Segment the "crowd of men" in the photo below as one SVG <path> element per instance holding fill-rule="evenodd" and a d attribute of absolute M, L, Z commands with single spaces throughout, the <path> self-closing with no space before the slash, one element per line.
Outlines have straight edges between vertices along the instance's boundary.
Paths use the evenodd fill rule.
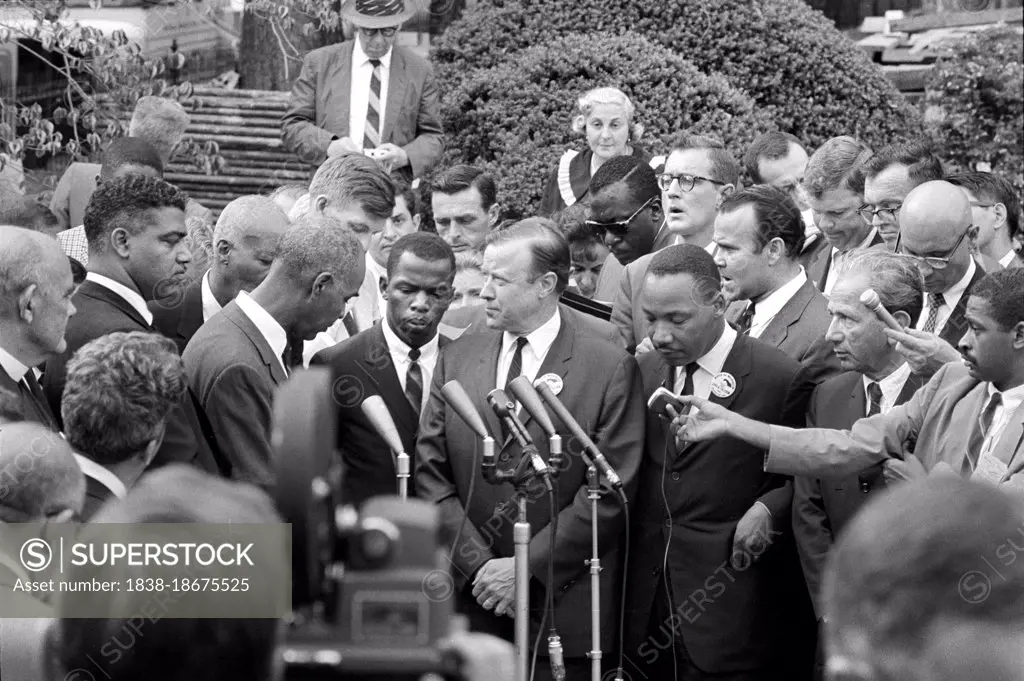
<path fill-rule="evenodd" d="M 421 187 L 443 144 L 432 77 L 411 53 L 392 47 L 405 2 L 354 2 L 359 38 L 308 56 L 282 131 L 292 147 L 318 164 L 308 185 L 237 198 L 214 216 L 162 177 L 188 119 L 178 104 L 157 97 L 140 100 L 129 136 L 110 143 L 99 166 L 72 165 L 49 208 L 19 195 L 0 196 L 0 522 L 263 522 L 276 519 L 272 427 L 276 390 L 303 367 L 327 367 L 336 387 L 357 378 L 359 396 L 328 395 L 338 414 L 337 456 L 346 468 L 340 496 L 355 506 L 397 490 L 394 454 L 359 405 L 369 395 L 381 396 L 414 463 L 409 494 L 436 504 L 451 565 L 454 604 L 477 637 L 458 642 L 471 678 L 506 679 L 514 628 L 516 489 L 487 483 L 478 463 L 478 436 L 441 394 L 448 381 L 459 381 L 497 443 L 500 470 L 518 466 L 521 449 L 489 405 L 487 394 L 521 376 L 548 386 L 598 447 L 621 481 L 629 513 L 607 489 L 594 506 L 587 490 L 587 465 L 572 447 L 556 478 L 556 533 L 547 503 L 528 504 L 531 608 L 535 631 L 552 593 L 569 681 L 591 677 L 591 515 L 598 514 L 602 651 L 609 671 L 624 654 L 626 678 L 740 681 L 820 679 L 1019 679 L 1024 665 L 1024 502 L 1024 288 L 1019 197 L 1008 179 L 986 172 L 945 173 L 940 151 L 912 139 L 874 150 L 851 136 L 837 136 L 812 149 L 787 133 L 765 132 L 743 151 L 683 130 L 656 167 L 634 154 L 611 158 L 595 169 L 582 201 L 555 214 L 501 221 L 501 179 L 466 165 L 435 169 Z M 94 665 L 107 679 L 275 679 L 278 623 L 246 620 L 161 621 L 116 664 L 96 653 L 126 622 L 67 618 L 44 597 L 11 590 L 20 568 L 0 560 L 0 605 L 56 618 L 53 627 L 1 625 L 5 649 L 34 650 L 54 678 Z M 345 73 L 353 110 L 326 111 L 325 73 Z M 542 424 L 519 412 L 543 460 L 552 457 Z M 18 463 L 42 441 L 47 451 L 26 471 Z M 535 679 L 553 678 L 542 645 Z M 670 392 L 667 407 L 651 406 L 658 389 Z M 434 229 L 421 229 L 428 204 Z"/>

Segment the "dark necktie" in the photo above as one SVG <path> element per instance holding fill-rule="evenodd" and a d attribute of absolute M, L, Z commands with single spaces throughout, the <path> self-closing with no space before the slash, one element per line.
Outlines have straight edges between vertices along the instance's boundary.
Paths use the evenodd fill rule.
<path fill-rule="evenodd" d="M 939 293 L 928 293 L 929 307 L 928 315 L 922 330 L 927 333 L 936 333 L 936 329 L 937 325 L 939 308 L 945 303 L 943 294 Z"/>
<path fill-rule="evenodd" d="M 503 388 L 507 391 L 509 383 L 522 374 L 522 356 L 523 348 L 527 345 L 528 341 L 526 337 L 519 336 L 516 340 L 516 347 L 508 370 Z"/>
<path fill-rule="evenodd" d="M 867 387 L 867 394 L 869 402 L 868 412 L 867 415 L 872 416 L 880 413 L 881 411 L 882 392 L 880 386 L 877 382 L 870 382 Z"/>
<path fill-rule="evenodd" d="M 47 401 L 43 392 L 36 379 L 33 370 L 29 369 L 18 384 L 24 403 L 31 404 L 41 424 L 56 430 L 57 425 L 52 415 Z M 31 415 L 26 413 L 24 417 L 30 420 Z"/>
<path fill-rule="evenodd" d="M 741 335 L 749 335 L 751 326 L 755 311 L 755 303 L 750 302 L 746 309 L 740 314 L 736 321 L 736 331 Z"/>
<path fill-rule="evenodd" d="M 416 414 L 420 415 L 423 393 L 423 382 L 422 371 L 418 361 L 421 354 L 420 348 L 412 348 L 409 352 L 410 365 L 407 371 L 405 389 L 405 393 Z"/>
<path fill-rule="evenodd" d="M 965 476 L 969 476 L 976 467 L 986 436 L 992 425 L 995 413 L 1002 402 L 1002 393 L 996 392 L 991 397 L 980 413 L 968 444 L 968 455 L 965 459 L 961 472 Z"/>
<path fill-rule="evenodd" d="M 694 387 L 693 376 L 699 365 L 695 361 L 686 365 L 685 370 L 685 376 L 683 388 L 679 393 L 681 395 L 685 395 L 692 396 L 694 393 Z"/>
<path fill-rule="evenodd" d="M 381 144 L 380 133 L 381 60 L 371 59 L 370 63 L 373 68 L 370 85 L 366 118 L 364 128 L 364 148 L 375 149 Z"/>

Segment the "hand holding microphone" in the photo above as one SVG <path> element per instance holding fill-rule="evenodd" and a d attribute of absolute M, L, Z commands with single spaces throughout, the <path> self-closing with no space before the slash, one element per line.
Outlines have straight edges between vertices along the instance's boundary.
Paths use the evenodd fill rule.
<path fill-rule="evenodd" d="M 872 289 L 867 289 L 860 295 L 860 302 L 873 311 L 876 315 L 886 326 L 895 331 L 900 332 L 905 331 L 899 323 L 888 311 L 882 304 L 879 295 Z"/>

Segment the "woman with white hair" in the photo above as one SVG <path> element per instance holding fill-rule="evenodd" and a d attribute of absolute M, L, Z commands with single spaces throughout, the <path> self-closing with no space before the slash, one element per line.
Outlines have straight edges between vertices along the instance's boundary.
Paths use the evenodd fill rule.
<path fill-rule="evenodd" d="M 573 132 L 585 134 L 588 148 L 582 152 L 572 149 L 565 152 L 547 182 L 538 212 L 542 216 L 550 216 L 583 199 L 586 194 L 591 176 L 608 159 L 618 156 L 633 155 L 647 160 L 647 155 L 636 143 L 643 131 L 643 127 L 633 121 L 635 109 L 629 98 L 620 89 L 609 87 L 591 89 L 578 99 L 572 126 Z"/>

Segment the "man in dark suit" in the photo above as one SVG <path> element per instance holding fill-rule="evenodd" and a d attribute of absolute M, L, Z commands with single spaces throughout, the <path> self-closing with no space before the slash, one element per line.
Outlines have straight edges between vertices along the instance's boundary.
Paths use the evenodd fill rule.
<path fill-rule="evenodd" d="M 368 154 L 374 159 L 405 175 L 407 180 L 425 176 L 440 158 L 444 144 L 437 87 L 430 64 L 407 48 L 394 46 L 399 26 L 413 16 L 416 7 L 411 0 L 347 0 L 341 6 L 341 17 L 356 25 L 357 39 L 315 50 L 306 55 L 302 69 L 292 88 L 290 106 L 282 120 L 282 140 L 305 163 L 320 165 L 326 158 L 348 153 Z"/>
<path fill-rule="evenodd" d="M 558 297 L 568 284 L 570 261 L 569 245 L 559 233 L 533 220 L 526 220 L 494 234 L 484 252 L 483 268 L 489 277 L 481 293 L 487 313 L 487 330 L 468 332 L 446 348 L 435 370 L 430 399 L 424 412 L 416 452 L 416 484 L 419 497 L 438 502 L 448 537 L 461 537 L 450 555 L 457 608 L 469 616 L 471 629 L 512 639 L 514 604 L 513 526 L 517 515 L 511 484 L 490 485 L 483 479 L 478 460 L 479 439 L 447 404 L 439 391 L 446 382 L 456 380 L 466 389 L 497 442 L 505 442 L 498 419 L 485 398 L 494 387 L 504 388 L 518 375 L 547 382 L 619 473 L 625 494 L 632 499 L 644 435 L 643 405 L 635 361 L 610 340 L 614 332 L 608 324 L 558 305 Z M 591 553 L 591 502 L 588 498 L 586 467 L 581 457 L 570 455 L 561 464 L 557 478 L 558 530 L 554 553 L 550 548 L 550 509 L 539 481 L 527 485 L 527 511 L 533 537 L 530 543 L 531 610 L 534 629 L 543 611 L 545 592 L 553 592 L 569 678 L 587 678 L 590 663 L 584 656 L 590 648 L 590 591 L 585 564 Z M 620 507 L 610 492 L 599 501 L 599 542 L 604 570 L 601 578 L 602 650 L 612 650 L 621 593 L 620 538 L 624 518 Z M 549 460 L 549 441 L 536 422 L 523 415 L 524 422 L 543 459 Z M 519 447 L 508 442 L 497 458 L 500 470 L 512 469 L 520 461 Z M 551 679 L 546 661 L 538 664 L 538 678 Z M 554 582 L 548 581 L 548 560 L 553 561 Z M 561 427 L 563 442 L 572 440 Z"/>
<path fill-rule="evenodd" d="M 181 403 L 187 389 L 182 361 L 172 341 L 156 333 L 116 332 L 96 339 L 82 346 L 68 364 L 67 375 L 61 408 L 67 439 L 86 478 L 86 495 L 82 519 L 87 522 L 107 500 L 125 498 L 127 492 L 144 473 L 160 447 L 168 418 L 176 405 Z"/>
<path fill-rule="evenodd" d="M 185 195 L 161 179 L 138 175 L 130 175 L 100 185 L 93 194 L 86 212 L 85 225 L 90 251 L 89 273 L 72 300 L 78 312 L 67 326 L 67 348 L 47 361 L 43 379 L 43 389 L 54 413 L 59 415 L 67 362 L 73 353 L 90 341 L 116 331 L 152 331 L 152 316 L 146 305 L 169 282 L 173 285 L 184 274 L 190 255 L 185 240 Z M 194 464 L 212 473 L 222 472 L 222 465 L 215 444 L 207 440 L 201 412 L 197 412 L 192 396 L 188 393 L 169 419 L 163 443 L 153 462 L 154 466 L 177 462 Z"/>
<path fill-rule="evenodd" d="M 266 276 L 275 256 L 282 236 L 289 226 L 287 216 L 271 199 L 259 196 L 243 196 L 229 203 L 220 214 L 213 235 L 214 256 L 209 270 L 200 278 L 189 282 L 185 288 L 176 286 L 148 304 L 154 318 L 153 326 L 174 341 L 182 353 L 195 332 L 234 298 L 239 291 L 252 291 Z"/>
<path fill-rule="evenodd" d="M 1024 267 L 1024 260 L 1014 249 L 1014 241 L 1020 233 L 1021 203 L 1014 186 L 1002 176 L 984 172 L 966 172 L 946 177 L 947 181 L 959 187 L 967 194 L 972 210 L 972 223 L 978 228 L 977 241 L 978 252 L 994 261 L 1003 269 Z"/>
<path fill-rule="evenodd" d="M 361 410 L 361 403 L 368 395 L 379 395 L 388 407 L 399 433 L 405 453 L 414 454 L 420 415 L 426 403 L 439 352 L 449 341 L 438 333 L 438 325 L 452 298 L 455 258 L 451 249 L 437 234 L 413 233 L 399 239 L 391 248 L 387 264 L 386 280 L 380 286 L 386 301 L 385 317 L 369 329 L 314 356 L 311 365 L 330 365 L 334 379 L 335 400 L 338 405 L 338 445 L 345 467 L 342 496 L 348 503 L 359 504 L 372 496 L 397 494 L 394 455 Z M 409 494 L 415 495 L 411 484 Z"/>
<path fill-rule="evenodd" d="M 807 378 L 816 384 L 839 371 L 839 363 L 825 337 L 829 322 L 826 299 L 809 280 L 796 259 L 805 235 L 799 209 L 790 197 L 780 190 L 766 185 L 757 186 L 728 195 L 721 205 L 715 224 L 716 262 L 722 278 L 722 289 L 726 300 L 732 303 L 726 315 L 739 332 L 773 345 L 805 366 Z"/>
<path fill-rule="evenodd" d="M 59 430 L 59 424 L 38 382 L 35 369 L 53 354 L 65 352 L 67 348 L 65 336 L 69 318 L 77 312 L 72 300 L 75 289 L 69 260 L 52 237 L 18 227 L 0 226 L 0 241 L 4 244 L 0 251 L 0 386 L 18 396 L 21 414 L 25 420 L 34 421 L 54 430 Z"/>
<path fill-rule="evenodd" d="M 792 485 L 786 478 L 763 472 L 764 450 L 729 439 L 709 445 L 677 448 L 665 419 L 651 411 L 647 419 L 646 452 L 638 490 L 627 599 L 630 606 L 625 653 L 641 675 L 651 678 L 773 680 L 810 678 L 814 650 L 814 621 L 789 528 Z M 711 256 L 698 246 L 682 245 L 666 248 L 653 257 L 645 282 L 642 306 L 654 350 L 638 357 L 646 394 L 663 385 L 673 393 L 711 398 L 715 403 L 777 423 L 801 423 L 811 384 L 802 377 L 799 363 L 764 343 L 740 334 L 727 325 L 719 271 Z"/>
<path fill-rule="evenodd" d="M 194 335 L 183 355 L 188 382 L 209 418 L 214 434 L 231 466 L 231 478 L 271 489 L 275 479 L 271 464 L 271 442 L 272 404 L 274 388 L 286 380 L 293 355 L 288 347 L 289 338 L 299 342 L 311 339 L 344 314 L 347 301 L 356 295 L 364 275 L 363 252 L 354 234 L 339 222 L 317 215 L 308 215 L 295 222 L 282 237 L 277 256 L 265 280 L 249 294 L 243 291 Z"/>
<path fill-rule="evenodd" d="M 827 296 L 837 279 L 838 266 L 850 251 L 885 243 L 871 223 L 863 218 L 858 211 L 864 203 L 864 176 L 863 165 L 872 153 L 867 145 L 847 135 L 828 139 L 812 156 L 808 163 L 803 184 L 817 225 L 829 243 L 829 247 L 813 250 L 813 258 L 805 256 L 803 263 L 812 282 Z"/>

